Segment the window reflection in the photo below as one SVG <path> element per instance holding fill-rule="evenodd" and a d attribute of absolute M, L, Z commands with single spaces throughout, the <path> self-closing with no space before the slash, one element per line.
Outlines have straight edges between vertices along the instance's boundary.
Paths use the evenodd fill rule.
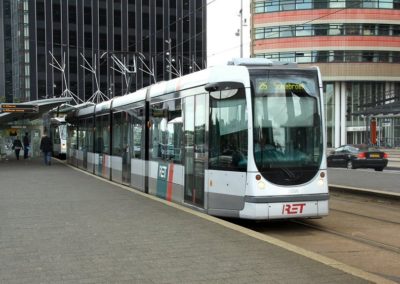
<path fill-rule="evenodd" d="M 152 124 L 150 134 L 150 154 L 152 159 L 171 160 L 177 163 L 181 163 L 182 159 L 181 154 L 183 126 L 181 106 L 181 99 L 178 99 L 159 103 L 151 104 L 151 118 Z"/>
<path fill-rule="evenodd" d="M 219 91 L 210 93 L 210 131 L 209 135 L 210 139 L 209 150 L 209 167 L 214 169 L 229 170 L 247 170 L 248 122 L 247 109 L 244 89 L 235 89 L 233 90 Z"/>
<path fill-rule="evenodd" d="M 275 74 L 271 73 L 263 74 L 254 72 L 251 78 L 254 92 L 253 101 L 253 127 L 254 157 L 257 168 L 266 179 L 277 184 L 297 184 L 308 181 L 315 174 L 322 157 L 322 136 L 320 114 L 320 108 L 318 100 L 318 82 L 316 73 L 312 74 L 299 72 L 280 72 Z M 303 172 L 306 168 L 307 173 Z"/>

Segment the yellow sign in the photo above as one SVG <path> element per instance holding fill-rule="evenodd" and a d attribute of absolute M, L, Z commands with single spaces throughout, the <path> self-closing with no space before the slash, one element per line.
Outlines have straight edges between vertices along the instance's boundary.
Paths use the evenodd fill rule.
<path fill-rule="evenodd" d="M 263 93 L 267 92 L 271 92 L 271 93 L 275 92 L 296 91 L 300 91 L 304 90 L 304 86 L 301 82 L 300 84 L 294 83 L 284 83 L 277 81 L 265 81 L 263 82 L 259 82 L 257 88 L 258 86 L 258 91 Z"/>

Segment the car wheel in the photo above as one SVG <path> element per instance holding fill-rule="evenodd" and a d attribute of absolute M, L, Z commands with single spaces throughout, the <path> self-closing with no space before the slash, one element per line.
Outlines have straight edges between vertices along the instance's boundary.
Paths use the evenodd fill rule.
<path fill-rule="evenodd" d="M 383 168 L 375 168 L 375 171 L 383 171 Z"/>
<path fill-rule="evenodd" d="M 351 160 L 348 160 L 347 163 L 347 169 L 353 169 L 353 167 L 354 169 L 353 164 Z"/>

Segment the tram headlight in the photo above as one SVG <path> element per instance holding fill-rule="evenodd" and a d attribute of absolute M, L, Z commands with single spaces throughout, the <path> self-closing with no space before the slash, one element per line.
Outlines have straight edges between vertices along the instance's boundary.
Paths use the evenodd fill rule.
<path fill-rule="evenodd" d="M 321 186 L 323 186 L 325 181 L 326 173 L 323 171 L 321 171 L 320 174 L 318 181 L 318 185 Z"/>
<path fill-rule="evenodd" d="M 257 184 L 259 189 L 265 189 L 265 183 L 263 181 L 259 181 Z"/>

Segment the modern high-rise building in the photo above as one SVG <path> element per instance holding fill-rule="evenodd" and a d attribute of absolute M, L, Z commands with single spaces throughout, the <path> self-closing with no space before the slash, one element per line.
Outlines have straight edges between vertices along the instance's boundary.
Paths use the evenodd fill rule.
<path fill-rule="evenodd" d="M 0 5 L 0 102 L 22 102 L 61 96 L 67 88 L 82 100 L 88 100 L 97 90 L 108 97 L 117 96 L 153 83 L 204 68 L 206 57 L 206 0 L 18 0 L 1 0 Z M 65 80 L 63 72 L 58 69 L 65 70 Z M 127 69 L 121 68 L 123 64 Z"/>
<path fill-rule="evenodd" d="M 370 124 L 372 119 L 377 120 L 378 145 L 400 146 L 400 108 L 392 112 L 380 110 L 392 109 L 391 104 L 400 102 L 400 0 L 270 0 L 266 1 L 252 0 L 252 56 L 269 58 L 275 60 L 293 62 L 306 65 L 318 65 L 321 71 L 324 87 L 326 110 L 328 146 L 335 147 L 348 143 L 360 144 L 370 142 Z"/>

